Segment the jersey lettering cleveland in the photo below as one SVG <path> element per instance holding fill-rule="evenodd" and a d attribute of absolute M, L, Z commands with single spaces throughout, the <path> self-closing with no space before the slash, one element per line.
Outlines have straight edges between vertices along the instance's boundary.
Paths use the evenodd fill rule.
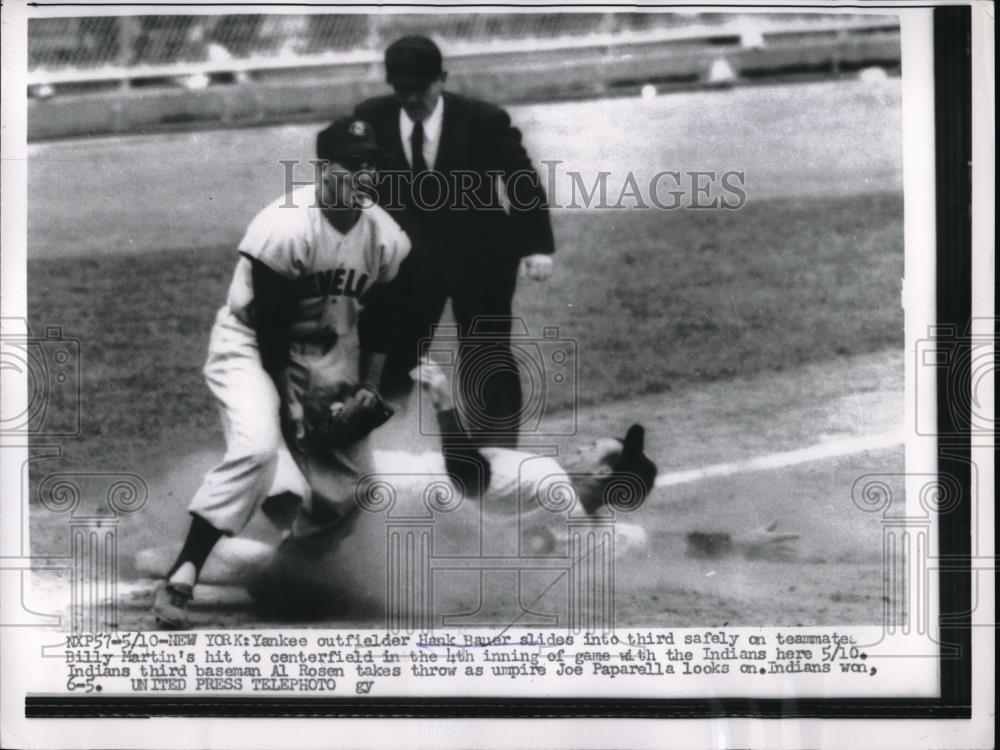
<path fill-rule="evenodd" d="M 339 233 L 322 214 L 316 203 L 314 185 L 305 185 L 292 193 L 290 204 L 284 196 L 260 212 L 250 224 L 238 249 L 241 254 L 226 302 L 235 316 L 253 328 L 254 322 L 251 264 L 246 256 L 256 259 L 294 283 L 295 307 L 290 333 L 291 364 L 304 388 L 321 387 L 328 390 L 357 383 L 359 365 L 358 318 L 363 306 L 363 296 L 372 287 L 392 280 L 410 249 L 409 238 L 382 208 L 373 205 L 362 210 L 358 222 L 345 234 Z"/>

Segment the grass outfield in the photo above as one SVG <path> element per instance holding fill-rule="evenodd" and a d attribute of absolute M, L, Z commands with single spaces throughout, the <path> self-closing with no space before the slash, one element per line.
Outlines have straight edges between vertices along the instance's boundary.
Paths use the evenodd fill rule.
<path fill-rule="evenodd" d="M 735 88 L 725 91 L 679 93 L 647 100 L 621 98 L 511 107 L 511 116 L 523 133 L 530 154 L 546 175 L 542 162 L 558 162 L 555 200 L 563 205 L 573 203 L 566 172 L 577 171 L 589 187 L 600 170 L 611 171 L 609 199 L 613 204 L 628 171 L 645 187 L 659 170 L 744 171 L 750 201 L 784 197 L 821 197 L 902 190 L 901 89 L 898 78 L 874 85 L 853 81 Z M 284 192 L 284 171 L 277 161 L 312 159 L 315 135 L 322 122 L 263 128 L 72 140 L 31 145 L 28 152 L 28 255 L 39 258 L 213 248 L 236 243 L 253 215 Z M 303 164 L 295 179 L 309 179 L 312 171 Z"/>
<path fill-rule="evenodd" d="M 578 342 L 580 403 L 599 403 L 832 358 L 902 346 L 903 318 L 898 299 L 902 262 L 902 198 L 894 193 L 820 199 L 778 199 L 754 202 L 739 211 L 560 212 L 554 217 L 559 251 L 556 277 L 543 287 L 522 280 L 515 306 L 535 332 L 550 324 Z M 188 433 L 192 443 L 202 444 L 219 433 L 217 412 L 200 374 L 215 309 L 223 302 L 235 258 L 231 246 L 207 250 L 30 260 L 29 265 L 29 318 L 33 326 L 61 325 L 66 335 L 81 339 L 83 435 L 64 443 L 64 462 L 78 466 L 128 466 L 129 456 L 157 445 L 164 431 Z M 571 393 L 552 392 L 556 405 L 572 404 Z"/>
<path fill-rule="evenodd" d="M 536 335 L 548 324 L 578 342 L 580 403 L 595 403 L 901 345 L 903 328 L 898 294 L 903 265 L 899 81 L 872 86 L 856 82 L 753 87 L 714 92 L 689 92 L 648 100 L 611 99 L 511 108 L 535 160 L 560 160 L 560 170 L 578 170 L 588 186 L 599 169 L 614 169 L 608 191 L 613 204 L 627 169 L 644 185 L 657 170 L 744 170 L 749 203 L 739 211 L 653 210 L 553 211 L 558 252 L 556 276 L 544 287 L 522 280 L 515 306 Z M 82 341 L 83 435 L 64 444 L 65 464 L 131 467 L 133 455 L 159 445 L 166 431 L 194 442 L 221 445 L 217 414 L 200 374 L 214 312 L 222 303 L 235 258 L 233 249 L 250 217 L 282 191 L 277 158 L 309 159 L 315 124 L 267 128 L 53 142 L 29 148 L 28 282 L 29 320 L 36 331 L 55 324 Z M 555 407 L 572 404 L 571 393 L 551 391 Z M 573 199 L 564 193 L 555 199 L 565 205 Z"/>

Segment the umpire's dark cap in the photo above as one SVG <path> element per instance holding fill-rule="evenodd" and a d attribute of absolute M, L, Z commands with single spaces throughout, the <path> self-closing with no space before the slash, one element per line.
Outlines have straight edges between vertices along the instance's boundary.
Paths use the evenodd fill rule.
<path fill-rule="evenodd" d="M 414 35 L 403 37 L 395 41 L 386 49 L 385 56 L 386 79 L 388 84 L 392 86 L 423 87 L 441 78 L 443 71 L 443 62 L 440 50 L 434 42 L 426 37 Z"/>
<path fill-rule="evenodd" d="M 319 160 L 330 161 L 357 158 L 377 158 L 380 152 L 377 144 L 373 127 L 365 121 L 353 118 L 342 118 L 335 121 L 317 135 L 316 153 Z"/>

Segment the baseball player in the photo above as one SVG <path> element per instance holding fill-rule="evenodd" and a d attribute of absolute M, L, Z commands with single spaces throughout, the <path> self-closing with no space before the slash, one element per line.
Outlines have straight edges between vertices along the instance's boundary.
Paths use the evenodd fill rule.
<path fill-rule="evenodd" d="M 560 461 L 514 449 L 480 446 L 465 429 L 455 408 L 453 389 L 442 369 L 428 357 L 423 357 L 410 375 L 426 392 L 435 410 L 442 439 L 442 452 L 447 473 L 468 494 L 481 497 L 484 502 L 495 503 L 519 499 L 539 500 L 558 483 L 562 487 L 572 487 L 573 497 L 566 510 L 593 515 L 600 513 L 609 500 L 608 489 L 615 482 L 623 492 L 614 502 L 633 511 L 640 506 L 654 486 L 657 468 L 644 452 L 645 430 L 640 424 L 632 424 L 624 438 L 606 437 L 580 447 Z M 528 512 L 542 509 L 531 507 Z"/>
<path fill-rule="evenodd" d="M 317 157 L 322 163 L 321 179 L 275 201 L 253 218 L 239 246 L 239 256 L 226 303 L 218 312 L 211 336 L 205 377 L 220 406 L 227 448 L 223 461 L 208 474 L 189 505 L 192 523 L 181 552 L 154 595 L 153 612 L 160 625 L 179 629 L 189 626 L 187 608 L 201 569 L 220 538 L 240 533 L 268 495 L 282 488 L 272 488 L 283 438 L 309 486 L 291 532 L 302 539 L 348 522 L 355 510 L 355 483 L 374 468 L 366 433 L 392 415 L 380 398 L 376 387 L 384 358 L 384 329 L 363 314 L 367 291 L 394 278 L 411 245 L 406 235 L 382 209 L 365 198 L 364 191 L 378 152 L 371 127 L 359 119 L 340 119 L 317 136 Z"/>
<path fill-rule="evenodd" d="M 500 544 L 512 535 L 524 534 L 535 554 L 552 554 L 559 542 L 560 529 L 565 529 L 565 513 L 600 515 L 610 506 L 631 510 L 639 507 L 654 486 L 657 468 L 644 452 L 644 428 L 632 424 L 624 438 L 607 437 L 584 446 L 559 462 L 552 458 L 514 449 L 485 446 L 462 427 L 453 401 L 451 385 L 441 368 L 424 358 L 410 376 L 426 390 L 436 411 L 442 437 L 441 453 L 412 457 L 420 463 L 404 478 L 389 470 L 387 474 L 400 503 L 421 502 L 424 488 L 405 484 L 413 478 L 446 473 L 461 495 L 482 503 L 491 520 L 483 533 Z M 290 616 L 298 614 L 321 615 L 325 606 L 335 605 L 341 571 L 336 544 L 325 544 L 318 550 L 306 540 L 288 537 L 276 548 L 248 541 L 227 545 L 225 563 L 232 582 L 246 583 L 259 605 L 266 610 Z M 622 552 L 644 546 L 647 534 L 640 525 L 616 521 L 616 549 Z M 380 470 L 389 469 L 390 456 L 381 456 Z"/>
<path fill-rule="evenodd" d="M 425 489 L 420 480 L 446 473 L 462 495 L 482 503 L 490 518 L 479 532 L 488 537 L 487 546 L 502 546 L 512 535 L 526 542 L 531 555 L 554 554 L 565 541 L 565 514 L 600 516 L 608 509 L 634 510 L 642 504 L 655 485 L 657 468 L 644 452 L 645 430 L 634 423 L 623 438 L 603 437 L 581 447 L 560 460 L 508 448 L 483 447 L 463 429 L 455 409 L 451 385 L 441 368 L 425 358 L 410 375 L 423 387 L 435 409 L 442 438 L 440 454 L 407 455 L 408 461 L 390 452 L 377 456 L 378 477 L 391 480 L 398 502 L 421 502 Z M 336 559 L 337 543 L 326 542 L 318 547 L 309 540 L 292 535 L 278 545 L 247 539 L 227 539 L 221 547 L 213 582 L 247 586 L 261 607 L 284 616 L 321 616 L 341 595 L 344 558 Z M 799 536 L 775 532 L 774 524 L 742 533 L 724 534 L 727 552 L 753 558 L 791 557 L 789 543 Z M 646 530 L 638 524 L 615 520 L 616 554 L 627 554 L 647 548 Z M 692 535 L 688 539 L 689 553 L 698 556 L 722 556 L 701 551 Z M 337 528 L 349 534 L 349 524 Z"/>
<path fill-rule="evenodd" d="M 507 506 L 522 527 L 544 531 L 553 505 L 563 505 L 570 514 L 599 516 L 609 507 L 630 512 L 639 509 L 655 486 L 657 467 L 644 452 L 645 430 L 640 424 L 631 424 L 624 438 L 607 436 L 578 447 L 560 460 L 523 451 L 496 447 L 480 447 L 463 427 L 454 403 L 454 391 L 442 368 L 424 356 L 410 376 L 423 387 L 435 409 L 442 438 L 442 451 L 446 473 L 469 495 L 475 496 L 492 506 Z M 738 552 L 750 558 L 782 557 L 791 554 L 789 543 L 799 539 L 798 535 L 776 531 L 777 521 L 765 526 L 732 534 L 721 533 L 716 536 L 728 538 L 731 552 Z M 643 547 L 647 540 L 646 530 L 636 524 L 615 520 L 616 541 L 622 549 Z M 548 553 L 554 540 L 550 539 L 548 548 L 535 548 L 535 552 Z M 560 499 L 559 494 L 568 489 L 571 497 Z"/>

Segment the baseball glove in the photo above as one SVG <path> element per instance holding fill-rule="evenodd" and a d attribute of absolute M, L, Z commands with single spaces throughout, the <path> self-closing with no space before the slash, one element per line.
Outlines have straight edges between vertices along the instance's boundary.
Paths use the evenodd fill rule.
<path fill-rule="evenodd" d="M 384 402 L 376 393 L 374 402 L 366 404 L 351 396 L 342 401 L 326 401 L 319 399 L 309 399 L 304 404 L 304 416 L 305 442 L 314 449 L 342 448 L 357 442 L 388 421 L 394 415 L 394 409 Z"/>

